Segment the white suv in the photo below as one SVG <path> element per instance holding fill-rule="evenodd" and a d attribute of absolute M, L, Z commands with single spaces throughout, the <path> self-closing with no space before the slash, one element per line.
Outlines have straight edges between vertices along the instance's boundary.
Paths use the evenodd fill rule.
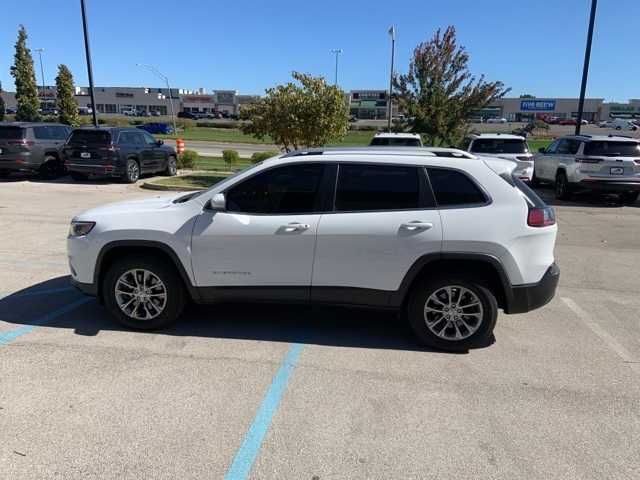
<path fill-rule="evenodd" d="M 530 150 L 525 137 L 517 135 L 494 133 L 471 135 L 467 140 L 467 150 L 475 155 L 486 156 L 492 156 L 506 159 L 514 161 L 517 165 L 514 173 L 522 180 L 526 182 L 531 182 L 534 168 L 533 161 L 533 155 Z"/>
<path fill-rule="evenodd" d="M 624 203 L 635 203 L 640 193 L 640 141 L 631 137 L 617 136 L 601 136 L 582 135 L 563 137 L 554 141 L 548 148 L 541 148 L 534 161 L 535 167 L 533 183 L 550 182 L 555 184 L 556 196 L 560 199 L 569 199 L 573 193 L 583 190 L 595 190 L 606 193 L 619 193 Z"/>
<path fill-rule="evenodd" d="M 370 146 L 408 147 L 422 147 L 423 145 L 421 137 L 419 134 L 409 133 L 396 133 L 380 132 L 375 134 L 370 143 Z"/>
<path fill-rule="evenodd" d="M 84 292 L 96 296 L 120 322 L 132 328 L 155 329 L 177 319 L 188 299 L 200 303 L 227 301 L 309 302 L 390 308 L 404 311 L 420 341 L 442 349 L 459 350 L 488 342 L 500 307 L 507 313 L 525 312 L 544 305 L 553 297 L 560 273 L 552 257 L 557 230 L 553 211 L 512 173 L 512 162 L 496 159 L 442 157 L 422 149 L 383 149 L 368 148 L 296 152 L 266 160 L 234 175 L 206 191 L 113 204 L 90 210 L 73 218 L 68 239 L 68 254 L 73 283 Z"/>

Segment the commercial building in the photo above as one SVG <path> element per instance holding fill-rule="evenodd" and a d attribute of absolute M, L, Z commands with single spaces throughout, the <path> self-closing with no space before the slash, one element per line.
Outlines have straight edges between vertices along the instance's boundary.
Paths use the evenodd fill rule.
<path fill-rule="evenodd" d="M 358 119 L 377 120 L 387 119 L 388 107 L 388 90 L 351 90 L 348 95 L 350 114 Z M 398 114 L 397 104 L 392 103 L 392 118 Z"/>

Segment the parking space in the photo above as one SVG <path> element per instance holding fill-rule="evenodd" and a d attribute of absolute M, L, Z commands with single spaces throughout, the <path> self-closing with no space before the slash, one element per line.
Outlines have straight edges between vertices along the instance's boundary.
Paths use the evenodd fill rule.
<path fill-rule="evenodd" d="M 640 314 L 640 204 L 622 207 L 612 199 L 586 196 L 574 202 L 554 202 L 551 189 L 539 192 L 556 206 L 560 226 L 556 254 L 562 273 L 557 297 L 545 308 L 524 315 L 500 315 L 493 345 L 460 355 L 426 350 L 415 345 L 408 328 L 393 313 L 327 308 L 231 305 L 189 308 L 180 323 L 164 331 L 149 333 L 129 331 L 114 322 L 95 300 L 83 297 L 68 285 L 65 239 L 70 218 L 79 211 L 107 202 L 158 195 L 131 184 L 45 182 L 23 179 L 0 183 L 0 343 L 0 462 L 3 478 L 118 479 L 163 478 L 274 478 L 289 479 L 379 478 L 534 479 L 544 478 L 629 479 L 640 477 Z"/>

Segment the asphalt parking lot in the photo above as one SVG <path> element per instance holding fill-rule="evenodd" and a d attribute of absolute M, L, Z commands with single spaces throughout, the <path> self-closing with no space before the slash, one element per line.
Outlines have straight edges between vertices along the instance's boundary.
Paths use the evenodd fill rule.
<path fill-rule="evenodd" d="M 640 471 L 640 204 L 622 207 L 610 199 L 588 197 L 556 205 L 560 228 L 556 251 L 562 274 L 557 296 L 546 308 L 522 315 L 500 315 L 493 345 L 464 354 L 449 354 L 417 348 L 405 324 L 389 313 L 300 307 L 253 307 L 244 305 L 190 308 L 180 323 L 168 330 L 154 333 L 131 332 L 114 323 L 96 301 L 83 297 L 68 286 L 65 239 L 70 218 L 76 213 L 101 203 L 158 195 L 132 185 L 96 183 L 46 182 L 23 179 L 0 183 L 0 343 L 0 477 L 8 479 L 200 479 L 207 478 L 316 479 L 638 479 Z M 551 190 L 540 190 L 550 199 Z"/>

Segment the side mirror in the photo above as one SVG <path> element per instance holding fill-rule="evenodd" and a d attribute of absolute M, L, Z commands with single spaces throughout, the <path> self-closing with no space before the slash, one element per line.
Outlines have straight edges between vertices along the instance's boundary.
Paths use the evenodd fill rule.
<path fill-rule="evenodd" d="M 539 153 L 544 153 L 542 154 L 546 153 L 546 148 L 544 147 L 540 147 L 538 150 Z"/>
<path fill-rule="evenodd" d="M 224 193 L 216 193 L 209 201 L 207 207 L 208 210 L 217 211 L 222 211 L 226 210 L 226 199 Z"/>
<path fill-rule="evenodd" d="M 164 143 L 164 141 L 160 139 L 161 140 L 157 140 L 156 144 L 159 146 L 163 145 Z"/>

